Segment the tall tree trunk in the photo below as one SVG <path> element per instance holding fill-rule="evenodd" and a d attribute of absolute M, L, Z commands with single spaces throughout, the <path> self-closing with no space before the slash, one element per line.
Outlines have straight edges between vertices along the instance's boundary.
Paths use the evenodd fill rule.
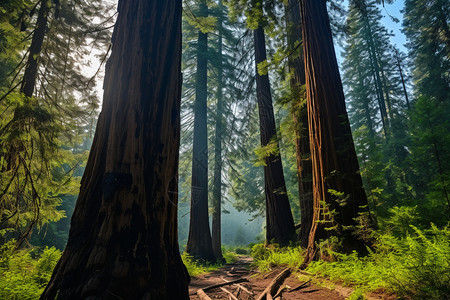
<path fill-rule="evenodd" d="M 87 166 L 82 179 L 80 193 L 73 216 L 68 243 L 41 298 L 48 299 L 122 299 L 189 299 L 188 292 L 189 277 L 180 257 L 177 239 L 177 216 L 178 156 L 180 136 L 181 60 L 181 1 L 131 0 L 120 0 L 118 6 L 118 16 L 114 31 L 112 53 L 106 67 L 104 100 Z"/>
<path fill-rule="evenodd" d="M 398 67 L 401 80 L 404 94 L 408 110 L 412 109 L 411 108 L 407 91 L 402 69 L 401 64 L 401 60 L 399 51 L 396 48 L 395 51 L 395 55 L 397 66 Z"/>
<path fill-rule="evenodd" d="M 265 157 L 264 175 L 266 206 L 266 243 L 270 243 L 273 241 L 282 245 L 286 245 L 291 240 L 295 237 L 294 223 L 287 194 L 282 166 L 281 155 L 277 153 Z M 279 149 L 276 131 L 271 92 L 268 74 L 260 75 L 258 71 L 258 64 L 266 60 L 265 36 L 263 28 L 260 25 L 254 32 L 257 94 L 259 112 L 261 145 L 265 146 L 276 141 L 276 147 Z"/>
<path fill-rule="evenodd" d="M 50 10 L 51 1 L 45 0 L 41 0 L 40 3 L 41 3 L 31 44 L 29 50 L 28 59 L 26 65 L 23 79 L 20 91 L 26 95 L 24 96 L 31 97 L 34 91 L 37 77 L 38 65 L 43 43 L 46 33 L 48 21 L 48 17 Z"/>
<path fill-rule="evenodd" d="M 300 8 L 297 0 L 289 0 L 287 17 L 288 23 L 288 37 L 289 49 L 293 52 L 288 59 L 289 69 L 291 73 L 290 86 L 293 95 L 292 114 L 294 124 L 294 128 L 296 152 L 297 172 L 299 195 L 301 223 L 299 238 L 302 247 L 307 247 L 309 234 L 312 223 L 313 208 L 312 187 L 312 168 L 310 154 L 308 123 L 308 117 L 306 103 L 306 95 L 300 91 L 305 83 L 304 62 L 303 53 L 301 47 L 301 27 Z M 299 50 L 294 50 L 297 46 Z"/>
<path fill-rule="evenodd" d="M 218 7 L 219 12 L 218 23 L 218 67 L 217 74 L 218 78 L 217 95 L 216 120 L 214 147 L 215 148 L 214 163 L 213 201 L 212 226 L 212 245 L 214 254 L 217 260 L 222 260 L 223 258 L 221 248 L 221 208 L 222 172 L 222 142 L 223 122 L 223 63 L 223 55 L 222 51 L 223 45 L 223 8 L 222 0 L 219 0 Z"/>
<path fill-rule="evenodd" d="M 328 15 L 325 0 L 301 0 L 301 12 L 308 107 L 310 140 L 313 176 L 314 215 L 305 262 L 305 265 L 316 257 L 316 241 L 335 235 L 342 238 L 342 245 L 347 251 L 364 249 L 364 242 L 356 238 L 352 231 L 343 226 L 357 226 L 355 219 L 359 212 L 367 211 L 367 199 L 363 188 L 349 123 L 345 105 L 343 90 L 334 49 Z M 329 189 L 344 193 L 349 198 L 343 203 L 330 194 Z"/>
<path fill-rule="evenodd" d="M 186 252 L 198 259 L 209 261 L 214 261 L 215 257 L 213 252 L 208 213 L 208 156 L 207 133 L 207 64 L 208 60 L 207 53 L 208 49 L 207 42 L 207 34 L 199 30 L 198 37 L 196 87 L 196 95 L 194 107 L 194 134 L 193 149 L 191 203 L 189 233 Z M 205 0 L 201 0 L 200 7 L 199 17 L 206 17 L 208 14 L 208 9 Z"/>

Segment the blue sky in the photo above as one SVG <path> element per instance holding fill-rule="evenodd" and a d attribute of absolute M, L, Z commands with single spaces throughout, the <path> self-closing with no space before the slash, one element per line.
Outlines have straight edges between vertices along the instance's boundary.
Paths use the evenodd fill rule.
<path fill-rule="evenodd" d="M 406 42 L 406 37 L 401 31 L 403 16 L 401 11 L 404 6 L 404 0 L 396 0 L 391 4 L 385 4 L 384 8 L 380 5 L 381 12 L 383 16 L 382 23 L 388 30 L 394 34 L 391 38 L 391 43 L 404 52 L 407 53 L 407 51 L 404 46 Z M 337 57 L 340 64 L 343 58 L 341 54 L 342 48 L 339 47 L 339 45 L 335 44 Z M 343 2 L 347 10 L 348 7 L 348 1 L 346 0 Z M 390 16 L 398 19 L 399 21 L 398 23 L 394 22 Z"/>
<path fill-rule="evenodd" d="M 404 45 L 406 42 L 406 37 L 400 32 L 402 20 L 402 15 L 401 11 L 404 6 L 404 0 L 397 0 L 392 4 L 385 4 L 385 6 L 382 10 L 383 18 L 382 22 L 390 32 L 392 30 L 395 36 L 391 38 L 392 43 L 396 45 L 400 49 L 404 51 Z M 400 20 L 400 22 L 396 23 L 392 21 L 388 14 Z"/>

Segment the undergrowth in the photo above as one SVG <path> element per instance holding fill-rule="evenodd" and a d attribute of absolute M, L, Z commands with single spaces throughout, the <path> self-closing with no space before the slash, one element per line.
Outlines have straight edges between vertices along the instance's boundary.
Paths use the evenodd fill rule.
<path fill-rule="evenodd" d="M 208 263 L 201 263 L 197 261 L 191 256 L 188 253 L 184 252 L 181 256 L 184 263 L 188 271 L 189 275 L 194 277 L 203 274 L 213 271 L 223 266 L 223 263 L 216 263 L 212 264 Z M 229 251 L 223 251 L 223 256 L 226 263 L 232 263 L 237 261 L 237 254 L 233 252 Z"/>
<path fill-rule="evenodd" d="M 433 225 L 429 230 L 421 230 L 411 225 L 412 231 L 406 237 L 400 238 L 387 234 L 379 235 L 375 251 L 371 251 L 367 257 L 358 257 L 356 252 L 349 255 L 333 252 L 332 255 L 337 258 L 334 262 L 317 261 L 310 264 L 307 270 L 316 276 L 321 276 L 353 286 L 359 291 L 371 291 L 381 288 L 394 292 L 399 296 L 408 296 L 414 299 L 446 299 L 450 293 L 450 231 L 448 227 L 440 229 Z"/>
<path fill-rule="evenodd" d="M 41 251 L 37 248 L 33 249 L 26 249 L 15 251 L 15 241 L 13 240 L 0 247 L 0 299 L 20 300 L 25 299 L 38 299 L 43 291 L 51 276 L 54 267 L 61 256 L 61 252 L 54 247 L 50 248 L 47 247 Z"/>
<path fill-rule="evenodd" d="M 262 244 L 255 244 L 252 248 L 251 254 L 254 260 L 253 265 L 257 267 L 262 273 L 270 271 L 274 267 L 279 265 L 288 266 L 293 268 L 297 268 L 301 265 L 304 250 L 301 249 L 301 247 L 285 247 L 281 248 L 276 245 L 270 245 L 266 247 Z"/>
<path fill-rule="evenodd" d="M 355 252 L 351 254 L 343 254 L 326 248 L 323 242 L 321 251 L 328 251 L 326 257 L 334 258 L 334 261 L 316 261 L 311 263 L 306 270 L 314 276 L 326 278 L 344 285 L 351 285 L 355 290 L 349 299 L 364 299 L 364 293 L 380 289 L 392 292 L 401 297 L 407 297 L 411 299 L 447 299 L 450 294 L 450 227 L 440 229 L 433 225 L 428 229 L 422 229 L 409 225 L 410 230 L 397 234 L 392 232 L 383 234 L 377 233 L 377 241 L 374 250 L 368 249 L 369 255 L 362 257 Z M 276 266 L 281 265 L 297 268 L 303 260 L 303 250 L 299 247 L 292 247 L 280 248 L 273 245 L 266 247 L 262 244 L 255 244 L 252 249 L 252 255 L 254 259 L 254 265 L 262 272 L 267 272 Z"/>

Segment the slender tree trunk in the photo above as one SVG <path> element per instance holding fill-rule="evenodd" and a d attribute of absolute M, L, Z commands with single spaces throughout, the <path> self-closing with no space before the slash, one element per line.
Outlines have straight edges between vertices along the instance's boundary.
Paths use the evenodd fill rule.
<path fill-rule="evenodd" d="M 199 31 L 198 35 L 197 62 L 196 93 L 196 97 L 194 107 L 194 131 L 193 152 L 191 201 L 190 222 L 189 233 L 186 252 L 198 259 L 209 261 L 214 261 L 215 257 L 213 252 L 208 213 L 208 156 L 207 133 L 207 64 L 208 60 L 207 55 L 207 34 Z M 205 0 L 201 0 L 199 17 L 206 17 L 208 13 L 208 9 Z"/>
<path fill-rule="evenodd" d="M 408 110 L 412 109 L 411 108 L 407 91 L 405 82 L 401 65 L 401 61 L 399 52 L 396 48 L 395 50 L 395 56 L 397 63 L 397 67 L 398 67 L 401 80 L 404 94 Z"/>
<path fill-rule="evenodd" d="M 300 0 L 301 11 L 307 94 L 308 104 L 309 126 L 313 179 L 314 212 L 307 253 L 304 264 L 308 263 L 316 257 L 316 241 L 335 235 L 342 238 L 342 245 L 346 251 L 365 249 L 364 243 L 353 235 L 345 226 L 353 226 L 357 225 L 354 218 L 358 217 L 358 213 L 366 211 L 362 206 L 367 207 L 367 199 L 363 188 L 349 123 L 345 105 L 343 90 L 335 54 L 325 0 Z M 343 193 L 350 198 L 341 202 L 329 193 L 330 189 Z"/>
<path fill-rule="evenodd" d="M 177 239 L 177 216 L 178 156 L 180 136 L 181 60 L 181 1 L 131 0 L 120 0 L 118 6 L 118 16 L 114 31 L 112 53 L 106 67 L 104 100 L 87 166 L 82 179 L 80 192 L 72 220 L 68 243 L 41 298 L 46 299 L 128 299 L 189 299 L 188 292 L 189 277 L 180 257 Z"/>
<path fill-rule="evenodd" d="M 300 91 L 305 83 L 304 60 L 301 44 L 301 26 L 300 9 L 298 1 L 294 0 L 289 0 L 287 17 L 289 30 L 288 37 L 289 48 L 293 51 L 296 47 L 300 47 L 288 59 L 289 68 L 291 73 L 290 87 L 294 98 L 292 106 L 292 114 L 294 125 L 295 142 L 296 150 L 297 173 L 299 193 L 301 224 L 299 238 L 302 247 L 307 247 L 309 234 L 312 222 L 313 209 L 312 186 L 312 168 L 310 156 L 309 136 L 308 127 L 308 117 L 306 103 L 306 95 Z"/>
<path fill-rule="evenodd" d="M 266 204 L 266 243 L 276 242 L 284 246 L 295 237 L 294 223 L 287 194 L 283 172 L 281 157 L 279 153 L 270 155 L 265 157 L 264 175 Z M 273 108 L 272 99 L 268 74 L 264 75 L 260 75 L 258 71 L 258 64 L 266 60 L 265 38 L 263 29 L 260 25 L 254 32 L 257 94 L 258 102 L 260 125 L 261 145 L 265 146 L 272 142 L 276 141 L 277 148 L 279 148 L 277 138 Z"/>
<path fill-rule="evenodd" d="M 222 167 L 222 142 L 223 122 L 223 96 L 222 92 L 223 86 L 223 55 L 222 51 L 223 43 L 223 7 L 222 0 L 219 0 L 218 8 L 219 12 L 218 25 L 218 64 L 217 77 L 218 75 L 216 118 L 215 136 L 214 145 L 215 150 L 214 161 L 214 172 L 213 195 L 212 231 L 212 245 L 214 254 L 217 260 L 222 260 L 223 258 L 221 248 L 221 214 L 222 210 L 221 207 L 222 173 L 221 175 Z"/>
<path fill-rule="evenodd" d="M 35 30 L 33 34 L 31 45 L 30 45 L 28 58 L 20 91 L 26 95 L 24 96 L 30 97 L 32 96 L 35 88 L 36 81 L 39 61 L 40 55 L 42 48 L 43 42 L 45 38 L 47 27 L 48 17 L 50 10 L 51 1 L 45 0 L 40 0 L 41 4 L 37 18 Z"/>

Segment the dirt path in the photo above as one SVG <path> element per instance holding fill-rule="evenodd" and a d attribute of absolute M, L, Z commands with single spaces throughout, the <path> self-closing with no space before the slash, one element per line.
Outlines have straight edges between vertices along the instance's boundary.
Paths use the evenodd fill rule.
<path fill-rule="evenodd" d="M 237 262 L 232 264 L 228 264 L 217 270 L 202 276 L 191 278 L 189 290 L 191 300 L 201 299 L 197 294 L 198 289 L 205 289 L 205 293 L 212 299 L 234 299 L 244 300 L 257 299 L 260 295 L 273 280 L 284 268 L 280 267 L 275 269 L 271 272 L 263 275 L 249 267 L 253 258 L 245 256 L 241 256 Z M 344 296 L 337 292 L 324 287 L 317 286 L 307 281 L 299 274 L 293 273 L 285 280 L 281 286 L 285 288 L 282 294 L 282 298 L 278 297 L 274 299 L 285 299 L 300 300 L 304 299 L 315 300 L 323 299 L 330 300 L 345 300 Z M 246 280 L 235 284 L 230 284 L 220 287 L 209 289 L 207 287 L 232 281 L 239 279 Z M 292 291 L 295 288 L 301 286 L 298 290 Z M 235 298 L 231 297 L 229 293 L 232 293 Z"/>

